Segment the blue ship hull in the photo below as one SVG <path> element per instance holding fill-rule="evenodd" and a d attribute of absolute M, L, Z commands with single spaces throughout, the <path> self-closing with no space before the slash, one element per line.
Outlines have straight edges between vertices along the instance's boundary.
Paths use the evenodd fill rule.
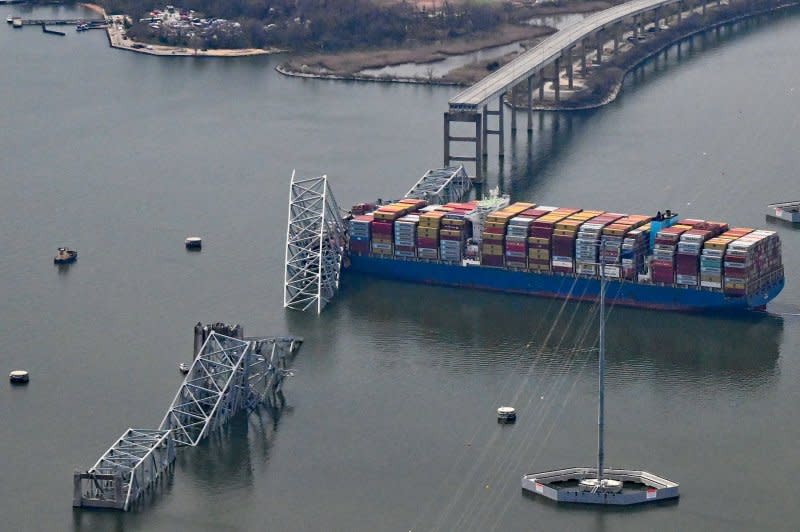
<path fill-rule="evenodd" d="M 600 279 L 591 277 L 521 271 L 475 265 L 466 265 L 368 256 L 350 255 L 350 271 L 393 280 L 524 294 L 542 297 L 591 301 L 599 301 Z M 685 311 L 723 310 L 728 311 L 763 309 L 768 302 L 777 296 L 784 286 L 783 279 L 759 293 L 747 296 L 729 296 L 718 290 L 701 288 L 651 284 L 641 284 L 625 280 L 608 279 L 606 297 L 610 304 L 653 309 Z"/>

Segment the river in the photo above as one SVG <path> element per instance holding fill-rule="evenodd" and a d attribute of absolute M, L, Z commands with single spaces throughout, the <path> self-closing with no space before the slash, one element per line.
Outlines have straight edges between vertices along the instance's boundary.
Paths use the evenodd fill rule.
<path fill-rule="evenodd" d="M 646 469 L 681 483 L 681 500 L 673 504 L 622 510 L 560 507 L 521 495 L 523 473 L 594 462 L 596 418 L 592 307 L 517 296 L 419 286 L 345 276 L 340 294 L 321 317 L 282 309 L 282 279 L 288 183 L 293 168 L 305 175 L 328 174 L 340 205 L 402 195 L 426 169 L 441 164 L 442 115 L 452 88 L 306 80 L 282 77 L 272 70 L 280 58 L 157 58 L 109 49 L 101 31 L 52 36 L 33 28 L 0 28 L 1 161 L 0 370 L 29 369 L 28 387 L 0 386 L 0 509 L 9 530 L 390 530 L 795 530 L 800 516 L 793 492 L 800 435 L 800 291 L 795 276 L 800 262 L 800 233 L 779 225 L 788 282 L 765 316 L 724 317 L 613 308 L 608 325 L 606 464 Z M 531 138 L 521 128 L 502 166 L 491 156 L 488 180 L 520 200 L 642 213 L 671 208 L 684 214 L 763 228 L 765 203 L 795 198 L 800 126 L 799 11 L 792 11 L 693 39 L 631 74 L 618 101 L 600 110 L 572 115 L 537 114 Z M 222 434 L 197 448 L 181 450 L 174 471 L 155 498 L 129 514 L 72 510 L 72 470 L 89 468 L 127 427 L 156 428 L 181 380 L 175 365 L 190 358 L 191 328 L 198 321 L 241 322 L 247 334 L 297 334 L 306 338 L 287 389 L 287 406 L 275 419 L 265 412 L 235 419 Z M 77 16 L 75 9 L 2 7 L 0 15 Z M 78 263 L 61 272 L 50 260 L 60 244 L 79 249 Z M 497 426 L 493 411 L 509 402 L 519 409 L 517 425 Z M 182 239 L 195 233 L 205 238 L 202 253 L 186 253 Z"/>

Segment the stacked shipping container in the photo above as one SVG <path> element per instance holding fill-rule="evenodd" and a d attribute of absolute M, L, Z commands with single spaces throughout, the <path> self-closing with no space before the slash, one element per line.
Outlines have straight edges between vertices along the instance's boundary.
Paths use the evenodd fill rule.
<path fill-rule="evenodd" d="M 575 253 L 576 261 L 576 270 L 577 274 L 594 276 L 599 275 L 598 267 L 600 240 L 603 229 L 608 225 L 617 220 L 625 216 L 621 214 L 600 212 L 586 221 L 581 225 L 576 238 L 576 249 Z"/>
<path fill-rule="evenodd" d="M 465 254 L 472 234 L 472 217 L 478 212 L 476 202 L 426 206 L 422 200 L 403 200 L 379 207 L 371 213 L 353 216 L 349 224 L 350 252 L 354 254 L 440 261 L 460 264 L 464 258 L 479 259 L 482 265 L 537 272 L 599 276 L 598 263 L 603 262 L 608 277 L 640 282 L 649 264 L 650 280 L 654 283 L 721 290 L 733 296 L 751 295 L 783 278 L 781 245 L 776 232 L 744 228 L 728 229 L 727 224 L 686 218 L 668 228 L 660 218 L 652 222 L 657 229 L 651 256 L 649 249 L 652 217 L 540 206 L 518 202 L 481 217 L 481 246 L 472 245 L 473 252 L 468 258 Z"/>
<path fill-rule="evenodd" d="M 621 218 L 611 223 L 603 228 L 599 253 L 600 263 L 605 265 L 604 269 L 605 275 L 614 278 L 618 278 L 623 277 L 622 259 L 623 253 L 623 247 L 626 235 L 632 230 L 649 222 L 651 218 L 643 215 L 629 215 Z"/>
<path fill-rule="evenodd" d="M 528 269 L 532 271 L 550 271 L 551 267 L 550 258 L 550 253 L 551 245 L 549 237 L 545 238 L 541 236 L 541 228 L 536 226 L 536 222 L 541 218 L 556 211 L 557 207 L 539 206 L 522 212 L 521 216 L 532 220 L 528 225 L 527 242 L 527 256 Z"/>
<path fill-rule="evenodd" d="M 708 240 L 704 244 L 700 259 L 700 284 L 704 287 L 721 289 L 723 286 L 723 272 L 724 256 L 728 245 L 732 242 L 752 232 L 754 229 L 746 228 L 734 228 L 725 232 L 719 236 Z"/>
<path fill-rule="evenodd" d="M 657 233 L 653 250 L 653 258 L 650 265 L 651 277 L 652 281 L 658 283 L 671 284 L 675 284 L 675 256 L 677 252 L 677 247 L 681 234 L 692 227 L 688 225 L 677 224 L 661 230 Z"/>
<path fill-rule="evenodd" d="M 781 243 L 775 231 L 756 230 L 729 243 L 724 258 L 724 293 L 734 295 L 750 295 L 760 290 L 766 285 L 774 281 L 773 277 L 782 276 L 783 268 L 781 262 Z"/>
<path fill-rule="evenodd" d="M 524 211 L 536 206 L 534 204 L 528 203 L 517 202 L 501 209 L 488 215 L 481 236 L 481 264 L 487 266 L 502 267 L 504 264 L 504 256 L 506 249 L 505 245 L 506 241 L 506 230 L 510 220 Z M 511 249 L 512 252 L 518 252 L 518 246 Z"/>

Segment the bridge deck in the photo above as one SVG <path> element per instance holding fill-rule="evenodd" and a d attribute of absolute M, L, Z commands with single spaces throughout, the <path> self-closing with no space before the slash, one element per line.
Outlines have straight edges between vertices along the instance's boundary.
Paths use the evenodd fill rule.
<path fill-rule="evenodd" d="M 578 43 L 587 36 L 625 18 L 651 11 L 655 8 L 677 3 L 682 0 L 634 0 L 599 12 L 558 31 L 512 61 L 458 94 L 449 100 L 450 110 L 476 110 L 482 105 L 523 81 L 533 73 L 555 61 L 565 49 Z"/>

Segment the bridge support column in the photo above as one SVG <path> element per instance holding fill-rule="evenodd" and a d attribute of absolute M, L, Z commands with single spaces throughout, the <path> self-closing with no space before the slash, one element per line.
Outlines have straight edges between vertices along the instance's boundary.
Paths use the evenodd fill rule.
<path fill-rule="evenodd" d="M 483 176 L 483 155 L 484 145 L 482 141 L 485 137 L 483 132 L 485 128 L 483 122 L 481 112 L 452 111 L 444 113 L 444 166 L 449 167 L 453 161 L 475 162 L 475 170 L 474 181 L 478 182 L 482 182 Z M 450 122 L 465 122 L 474 124 L 474 136 L 451 136 Z M 475 150 L 474 157 L 470 156 L 454 156 L 451 152 L 451 142 L 463 142 L 474 143 Z"/>
<path fill-rule="evenodd" d="M 538 79 L 538 83 L 539 101 L 542 102 L 544 101 L 544 87 L 545 79 L 544 70 L 543 68 L 539 70 Z"/>
<path fill-rule="evenodd" d="M 511 130 L 513 136 L 516 132 L 517 128 L 516 103 L 517 95 L 518 93 L 517 86 L 513 86 L 511 90 L 510 95 L 510 100 L 511 104 L 510 108 L 511 120 Z"/>
<path fill-rule="evenodd" d="M 533 86 L 532 79 L 533 81 L 533 76 L 527 78 L 527 90 L 526 94 L 527 98 L 527 130 L 529 133 L 532 132 L 532 94 Z"/>
<path fill-rule="evenodd" d="M 450 144 L 451 139 L 450 132 L 450 114 L 447 112 L 445 112 L 443 122 L 444 131 L 443 140 L 443 163 L 444 167 L 449 167 L 451 161 Z"/>
<path fill-rule="evenodd" d="M 677 22 L 680 24 L 682 20 L 682 13 L 684 9 L 684 2 L 682 1 L 678 3 L 677 14 Z"/>
<path fill-rule="evenodd" d="M 587 76 L 587 63 L 586 59 L 587 51 L 587 40 L 582 38 L 581 45 L 581 72 L 582 76 Z"/>
<path fill-rule="evenodd" d="M 560 102 L 560 58 L 556 58 L 553 65 L 554 67 L 553 85 L 554 89 L 554 98 L 556 103 Z"/>
<path fill-rule="evenodd" d="M 706 14 L 707 4 L 707 0 L 702 0 L 702 14 L 705 18 Z"/>
<path fill-rule="evenodd" d="M 571 45 L 566 51 L 566 70 L 568 81 L 568 89 L 574 89 L 573 68 L 573 59 L 572 52 L 573 48 Z"/>
<path fill-rule="evenodd" d="M 595 63 L 599 65 L 602 63 L 603 42 L 602 29 L 595 35 L 596 43 L 596 56 Z"/>
<path fill-rule="evenodd" d="M 486 159 L 488 155 L 488 133 L 489 135 L 488 120 L 489 111 L 487 105 L 484 105 L 482 109 L 483 128 L 482 131 L 482 145 L 481 158 Z"/>
<path fill-rule="evenodd" d="M 504 158 L 504 101 L 505 93 L 502 93 L 498 98 L 498 128 L 497 132 L 498 136 L 499 152 L 499 156 L 501 159 Z"/>
<path fill-rule="evenodd" d="M 622 31 L 620 22 L 614 25 L 612 30 L 613 38 L 613 50 L 615 54 L 618 52 L 620 35 Z"/>

